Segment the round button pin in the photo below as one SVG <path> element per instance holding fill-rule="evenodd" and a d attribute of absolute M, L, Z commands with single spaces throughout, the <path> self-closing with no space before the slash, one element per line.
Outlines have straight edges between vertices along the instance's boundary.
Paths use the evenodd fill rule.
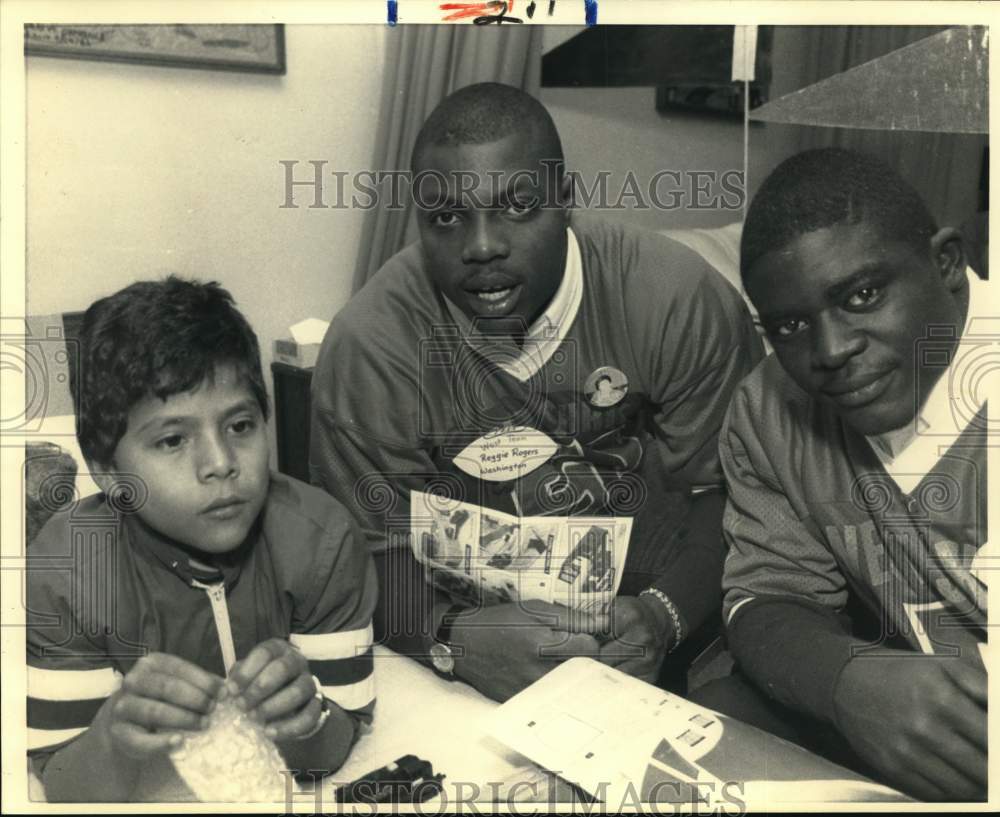
<path fill-rule="evenodd" d="M 620 370 L 610 366 L 605 366 L 597 369 L 589 375 L 584 385 L 584 393 L 591 405 L 598 408 L 607 408 L 618 404 L 623 400 L 628 390 L 628 377 Z"/>

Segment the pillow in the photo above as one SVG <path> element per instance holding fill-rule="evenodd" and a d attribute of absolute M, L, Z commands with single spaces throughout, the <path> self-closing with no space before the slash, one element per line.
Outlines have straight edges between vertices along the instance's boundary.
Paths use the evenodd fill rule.
<path fill-rule="evenodd" d="M 683 244 L 700 255 L 708 263 L 724 276 L 734 287 L 742 293 L 739 269 L 739 251 L 742 228 L 742 222 L 735 222 L 720 228 L 705 229 L 701 228 L 663 230 L 658 232 Z"/>
<path fill-rule="evenodd" d="M 771 347 L 761 328 L 757 312 L 742 286 L 739 269 L 739 253 L 742 228 L 742 222 L 735 222 L 719 228 L 695 228 L 662 230 L 657 232 L 683 244 L 698 254 L 730 282 L 744 298 L 756 327 L 763 340 L 766 353 L 771 353 Z"/>

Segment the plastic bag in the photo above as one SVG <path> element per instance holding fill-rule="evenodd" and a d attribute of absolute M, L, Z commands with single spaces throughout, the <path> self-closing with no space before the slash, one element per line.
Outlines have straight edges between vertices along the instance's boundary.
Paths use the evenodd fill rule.
<path fill-rule="evenodd" d="M 219 701 L 210 716 L 207 728 L 187 737 L 182 745 L 170 753 L 170 757 L 180 777 L 201 802 L 285 802 L 290 793 L 299 790 L 274 742 L 264 732 L 264 728 L 227 698 Z"/>

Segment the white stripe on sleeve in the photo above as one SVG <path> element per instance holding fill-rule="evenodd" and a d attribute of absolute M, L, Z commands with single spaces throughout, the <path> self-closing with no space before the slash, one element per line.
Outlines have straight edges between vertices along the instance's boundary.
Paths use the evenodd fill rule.
<path fill-rule="evenodd" d="M 33 698 L 54 701 L 68 701 L 106 698 L 118 690 L 122 680 L 122 675 L 112 668 L 107 668 L 88 670 L 51 670 L 27 666 L 27 694 Z"/>
<path fill-rule="evenodd" d="M 59 744 L 74 738 L 83 733 L 89 727 L 83 727 L 64 729 L 39 729 L 28 727 L 27 732 L 27 750 L 35 750 Z"/>
<path fill-rule="evenodd" d="M 375 693 L 374 672 L 362 680 L 350 685 L 334 686 L 321 686 L 322 694 L 345 710 L 357 710 L 363 708 L 374 700 Z"/>
<path fill-rule="evenodd" d="M 363 654 L 373 645 L 373 629 L 370 623 L 366 628 L 322 634 L 290 634 L 290 641 L 310 660 L 323 661 L 350 658 Z"/>

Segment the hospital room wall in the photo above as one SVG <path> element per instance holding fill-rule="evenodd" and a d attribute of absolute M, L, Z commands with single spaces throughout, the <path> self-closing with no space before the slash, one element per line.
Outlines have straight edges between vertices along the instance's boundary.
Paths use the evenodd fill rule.
<path fill-rule="evenodd" d="M 383 65 L 384 27 L 286 26 L 288 70 L 284 77 L 35 57 L 27 59 L 27 295 L 30 314 L 48 314 L 79 309 L 135 279 L 173 271 L 215 279 L 231 289 L 267 343 L 305 314 L 331 315 L 347 300 L 364 213 L 353 210 L 282 209 L 284 172 L 279 159 L 309 160 L 323 159 L 340 169 L 362 169 L 371 162 Z M 618 180 L 629 170 L 646 182 L 660 169 L 723 171 L 743 169 L 743 130 L 739 121 L 688 115 L 665 117 L 655 111 L 653 88 L 599 89 L 546 89 L 541 92 L 563 134 L 569 165 L 587 177 L 606 169 Z M 720 225 L 739 216 L 730 210 L 636 212 L 637 220 L 653 228 Z M 750 188 L 782 153 L 770 132 L 751 128 Z M 775 39 L 775 86 L 779 85 L 782 48 L 797 54 L 779 35 Z M 575 31 L 560 27 L 546 32 L 546 48 Z"/>
<path fill-rule="evenodd" d="M 257 331 L 267 365 L 273 339 L 286 333 L 288 325 L 309 315 L 331 317 L 348 299 L 364 213 L 348 209 L 308 209 L 309 196 L 298 193 L 304 206 L 284 210 L 285 170 L 279 160 L 298 160 L 297 178 L 310 178 L 310 160 L 326 160 L 329 168 L 361 170 L 371 164 L 382 73 L 384 27 L 286 26 L 288 70 L 281 76 L 31 57 L 27 61 L 27 306 L 29 314 L 43 315 L 77 310 L 135 280 L 174 273 L 217 281 L 229 289 Z"/>

